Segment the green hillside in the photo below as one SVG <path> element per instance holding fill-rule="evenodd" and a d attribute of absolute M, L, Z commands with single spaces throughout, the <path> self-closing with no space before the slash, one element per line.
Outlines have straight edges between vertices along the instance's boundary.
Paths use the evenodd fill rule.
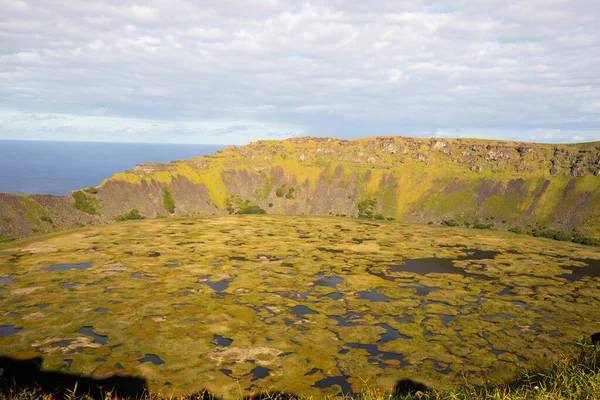
<path fill-rule="evenodd" d="M 357 140 L 341 140 L 326 138 L 297 138 L 280 141 L 260 141 L 241 147 L 230 147 L 217 154 L 166 164 L 143 164 L 129 171 L 116 174 L 98 187 L 75 192 L 70 196 L 0 194 L 0 231 L 5 237 L 16 238 L 59 229 L 111 222 L 134 209 L 146 218 L 175 215 L 250 213 L 359 216 L 359 205 L 371 204 L 372 216 L 415 222 L 446 223 L 502 230 L 510 229 L 543 235 L 600 239 L 600 143 L 558 145 L 465 139 L 419 139 L 403 137 L 376 137 Z"/>

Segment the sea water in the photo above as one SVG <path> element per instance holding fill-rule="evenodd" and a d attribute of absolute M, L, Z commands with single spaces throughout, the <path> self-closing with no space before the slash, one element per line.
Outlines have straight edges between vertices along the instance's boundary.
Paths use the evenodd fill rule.
<path fill-rule="evenodd" d="M 146 162 L 167 163 L 171 161 L 191 158 L 213 153 L 226 147 L 226 145 L 153 144 L 139 143 L 73 142 L 39 141 L 16 141 L 0 140 L 0 192 L 27 194 L 38 193 L 60 195 L 65 195 L 77 190 L 97 185 L 115 173 L 124 171 Z"/>

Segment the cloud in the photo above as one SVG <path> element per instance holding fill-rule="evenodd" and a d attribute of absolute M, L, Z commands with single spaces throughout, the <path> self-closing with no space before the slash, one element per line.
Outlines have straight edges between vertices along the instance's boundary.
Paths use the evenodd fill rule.
<path fill-rule="evenodd" d="M 101 141 L 162 143 L 166 134 L 172 143 L 239 144 L 247 143 L 247 137 L 251 137 L 255 140 L 277 138 L 281 139 L 304 135 L 305 132 L 291 125 L 280 123 L 264 123 L 248 120 L 208 119 L 202 121 L 192 120 L 164 121 L 150 121 L 146 119 L 116 117 L 103 115 L 109 111 L 105 107 L 99 107 L 94 110 L 95 115 L 77 116 L 66 114 L 25 114 L 18 112 L 0 112 L 0 139 L 10 139 L 1 134 L 6 131 L 15 132 L 20 140 L 35 140 L 46 135 L 52 135 L 53 140 Z"/>
<path fill-rule="evenodd" d="M 86 139 L 119 137 L 96 117 L 137 120 L 129 134 L 139 132 L 139 123 L 161 125 L 164 142 L 179 140 L 181 121 L 193 121 L 198 127 L 224 120 L 218 139 L 247 142 L 271 135 L 257 130 L 227 131 L 232 121 L 243 120 L 245 126 L 281 127 L 283 137 L 290 132 L 341 137 L 355 137 L 382 134 L 434 135 L 438 129 L 445 134 L 473 134 L 503 138 L 524 136 L 541 140 L 600 140 L 600 136 L 590 137 L 600 124 L 600 78 L 595 71 L 600 63 L 600 10 L 584 0 L 545 2 L 541 0 L 444 1 L 440 0 L 367 3 L 355 0 L 315 0 L 307 3 L 288 0 L 253 0 L 242 3 L 230 0 L 196 2 L 189 0 L 131 2 L 116 0 L 72 0 L 67 3 L 36 0 L 0 0 L 3 16 L 0 25 L 0 103 L 10 115 L 49 114 L 67 116 L 83 122 L 70 128 L 72 136 L 85 125 L 92 128 L 82 133 Z M 0 138 L 18 138 L 15 128 L 4 122 L 0 128 Z M 58 139 L 56 131 L 40 131 L 39 139 Z M 196 143 L 209 137 L 196 134 Z"/>

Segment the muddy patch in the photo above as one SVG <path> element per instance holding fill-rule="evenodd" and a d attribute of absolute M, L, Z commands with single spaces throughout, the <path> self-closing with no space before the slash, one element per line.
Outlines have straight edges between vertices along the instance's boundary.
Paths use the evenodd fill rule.
<path fill-rule="evenodd" d="M 55 247 L 46 246 L 44 247 L 30 247 L 23 249 L 23 251 L 28 252 L 32 254 L 38 254 L 53 253 L 58 251 L 59 250 Z"/>
<path fill-rule="evenodd" d="M 74 352 L 82 348 L 100 348 L 102 344 L 93 342 L 89 337 L 80 337 L 78 338 L 69 339 L 61 338 L 51 338 L 41 341 L 32 343 L 32 345 L 36 350 L 45 354 L 66 354 Z"/>
<path fill-rule="evenodd" d="M 239 363 L 254 360 L 258 365 L 265 366 L 272 364 L 277 359 L 282 352 L 276 348 L 262 347 L 233 347 L 235 348 L 217 349 L 206 354 L 211 360 L 220 364 L 225 363 Z"/>
<path fill-rule="evenodd" d="M 27 287 L 13 290 L 12 293 L 12 294 L 17 295 L 28 295 L 38 290 L 43 289 L 43 287 L 38 287 L 40 286 L 36 287 Z"/>

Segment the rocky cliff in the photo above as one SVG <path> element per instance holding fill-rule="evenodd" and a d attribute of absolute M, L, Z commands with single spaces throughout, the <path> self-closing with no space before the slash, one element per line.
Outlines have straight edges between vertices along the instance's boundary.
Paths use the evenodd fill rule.
<path fill-rule="evenodd" d="M 600 142 L 568 145 L 559 145 L 464 139 L 420 139 L 404 137 L 376 137 L 357 140 L 342 140 L 326 138 L 297 138 L 280 141 L 262 141 L 239 147 L 230 147 L 216 154 L 168 164 L 145 164 L 115 175 L 97 187 L 65 196 L 0 194 L 0 232 L 6 237 L 18 238 L 49 231 L 85 225 L 107 223 L 135 208 L 144 217 L 265 211 L 270 214 L 305 214 L 357 216 L 361 205 L 371 215 L 408 221 L 437 223 L 447 220 L 502 229 L 527 226 L 537 226 L 560 230 L 576 230 L 600 239 Z"/>

